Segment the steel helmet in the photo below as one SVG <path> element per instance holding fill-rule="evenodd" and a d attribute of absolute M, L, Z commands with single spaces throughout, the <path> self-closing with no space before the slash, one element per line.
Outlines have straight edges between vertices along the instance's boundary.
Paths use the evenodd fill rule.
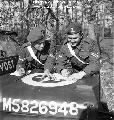
<path fill-rule="evenodd" d="M 41 42 L 44 41 L 45 32 L 45 28 L 42 26 L 37 26 L 37 27 L 30 31 L 29 35 L 27 37 L 28 42 L 32 43 L 36 43 L 36 44 Z"/>

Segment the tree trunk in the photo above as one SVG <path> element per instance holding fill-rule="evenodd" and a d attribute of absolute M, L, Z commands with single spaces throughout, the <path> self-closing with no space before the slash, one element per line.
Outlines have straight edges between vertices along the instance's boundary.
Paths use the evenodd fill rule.
<path fill-rule="evenodd" d="M 111 20 L 113 20 L 111 32 L 112 34 L 113 39 L 114 37 L 114 1 L 112 1 L 112 15 L 113 19 Z"/>

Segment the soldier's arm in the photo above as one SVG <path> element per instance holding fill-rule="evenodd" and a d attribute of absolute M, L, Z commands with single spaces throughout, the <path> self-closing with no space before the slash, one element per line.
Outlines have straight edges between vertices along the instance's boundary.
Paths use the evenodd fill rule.
<path fill-rule="evenodd" d="M 99 48 L 97 42 L 98 41 L 92 40 L 91 41 L 89 51 L 89 61 L 90 59 L 89 65 L 86 66 L 83 71 L 87 74 L 86 75 L 95 73 L 99 71 L 100 69 L 100 53 Z"/>
<path fill-rule="evenodd" d="M 89 55 L 89 61 L 90 59 L 89 66 L 88 64 L 84 70 L 86 74 L 89 74 L 97 72 L 100 68 L 100 59 L 99 61 L 100 57 L 100 52 L 97 42 L 94 29 L 94 21 L 91 21 L 88 25 L 88 30 L 89 36 L 88 34 L 88 39 L 90 39 Z"/>
<path fill-rule="evenodd" d="M 48 70 L 47 69 L 51 72 L 51 71 L 54 66 L 55 56 L 54 55 L 50 53 L 49 56 L 48 56 L 46 61 L 44 65 L 44 70 Z"/>
<path fill-rule="evenodd" d="M 62 66 L 60 67 L 61 69 L 61 73 L 63 69 L 64 71 L 65 69 L 69 71 L 71 74 L 72 70 L 72 66 L 70 60 L 70 59 L 72 56 L 69 51 L 67 45 L 66 44 L 62 46 L 61 51 L 60 51 L 62 56 L 59 60 L 59 66 Z"/>
<path fill-rule="evenodd" d="M 86 75 L 92 74 L 98 71 L 99 71 L 100 67 L 100 59 L 99 61 L 100 57 L 100 54 L 98 46 L 96 42 L 97 41 L 92 40 L 90 45 L 89 54 L 89 59 L 90 61 L 88 65 L 81 71 L 77 73 L 72 74 L 69 79 L 75 79 L 73 78 L 78 79 L 80 79 L 84 77 Z"/>
<path fill-rule="evenodd" d="M 44 65 L 44 71 L 47 70 L 49 70 L 51 73 L 51 69 L 52 70 L 54 66 L 55 58 L 54 54 L 55 48 L 56 47 L 53 41 L 51 41 L 50 50 L 49 49 L 49 54 L 46 61 Z"/>

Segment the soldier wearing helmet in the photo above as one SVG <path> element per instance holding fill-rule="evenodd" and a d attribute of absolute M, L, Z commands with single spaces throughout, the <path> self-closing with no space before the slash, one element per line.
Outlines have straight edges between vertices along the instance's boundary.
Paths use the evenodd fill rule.
<path fill-rule="evenodd" d="M 45 41 L 45 28 L 42 26 L 37 26 L 37 27 L 30 31 L 30 32 L 27 37 L 27 40 L 28 42 L 22 45 L 23 49 L 22 54 L 21 52 L 19 56 L 18 67 L 17 66 L 18 72 L 20 69 L 20 75 L 22 71 L 23 74 L 24 72 L 25 74 L 25 69 L 30 69 L 34 69 L 35 66 L 37 66 L 41 67 L 44 63 L 47 57 L 49 48 L 50 47 L 50 43 L 47 41 Z M 29 66 L 26 68 L 26 64 L 24 63 L 29 63 Z"/>
<path fill-rule="evenodd" d="M 100 55 L 99 48 L 97 44 L 95 39 L 90 37 L 85 38 L 85 39 L 83 38 L 82 29 L 81 25 L 78 23 L 71 23 L 68 27 L 65 32 L 66 34 L 66 40 L 65 40 L 63 45 L 59 53 L 59 57 L 56 59 L 56 63 L 55 68 L 56 68 L 56 72 L 58 72 L 67 78 L 70 74 L 72 78 L 80 79 L 86 75 L 92 74 L 98 71 L 100 66 L 99 61 Z M 45 72 L 43 73 L 50 75 L 51 70 L 55 67 L 52 66 L 54 65 L 53 63 L 54 59 L 53 61 L 54 56 L 52 55 L 50 55 L 45 65 Z M 75 74 L 74 76 L 72 75 L 74 72 Z"/>

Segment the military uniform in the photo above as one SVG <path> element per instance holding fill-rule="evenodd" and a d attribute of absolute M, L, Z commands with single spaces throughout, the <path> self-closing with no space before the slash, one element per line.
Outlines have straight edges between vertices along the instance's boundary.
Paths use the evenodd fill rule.
<path fill-rule="evenodd" d="M 50 45 L 49 41 L 45 41 L 45 28 L 43 26 L 39 26 L 30 31 L 29 36 L 28 34 L 27 39 L 28 41 L 27 46 L 32 46 L 32 48 L 36 56 L 40 62 L 44 64 L 44 63 L 46 60 L 48 53 L 48 52 Z M 41 44 L 39 43 L 44 42 L 44 47 L 41 51 L 36 49 L 34 46 L 37 44 Z M 35 60 L 34 59 L 30 62 L 32 63 L 31 66 L 32 64 L 34 65 L 30 67 L 34 67 L 32 68 L 39 66 L 43 66 Z"/>
<path fill-rule="evenodd" d="M 72 75 L 73 72 L 78 72 L 83 70 L 86 74 L 86 75 L 91 74 L 92 74 L 98 71 L 100 67 L 100 63 L 99 61 L 100 57 L 100 53 L 98 45 L 97 46 L 97 41 L 89 38 L 89 37 L 86 38 L 81 40 L 79 44 L 74 47 L 70 47 L 72 46 L 67 42 L 67 39 L 66 39 L 59 52 L 54 55 L 51 52 L 45 64 L 44 68 L 50 70 L 48 71 L 53 72 L 62 73 L 60 72 L 64 69 L 68 69 Z M 76 33 L 77 32 L 80 32 L 80 26 L 77 25 L 75 28 Z M 69 30 L 71 27 L 71 26 L 67 29 Z M 72 27 L 74 27 L 73 24 Z"/>
<path fill-rule="evenodd" d="M 48 54 L 50 46 L 50 45 L 49 41 L 45 41 L 44 43 L 44 47 L 41 51 L 37 50 L 34 48 L 33 49 L 34 52 L 37 57 L 42 64 L 44 64 L 47 58 L 49 53 Z M 28 69 L 43 68 L 43 66 L 35 60 L 34 59 L 30 61 L 30 66 L 28 66 Z M 28 62 L 27 61 L 27 63 L 28 63 Z"/>
<path fill-rule="evenodd" d="M 68 43 L 65 43 L 61 48 L 60 52 L 54 56 L 55 55 L 50 54 L 45 65 L 45 69 L 49 69 L 49 71 L 53 71 L 54 69 L 54 71 L 59 73 L 62 72 L 60 71 L 64 69 L 68 69 L 72 72 L 70 73 L 77 71 L 81 71 L 83 68 L 83 72 L 84 70 L 86 74 L 90 74 L 95 72 L 99 70 L 100 65 L 99 61 L 100 55 L 99 49 L 97 44 L 96 41 L 95 41 L 91 39 L 87 38 L 83 40 L 82 40 L 79 46 L 77 46 L 73 49 L 72 49 L 75 53 L 75 55 L 80 59 L 78 59 L 73 55 L 68 46 Z"/>
<path fill-rule="evenodd" d="M 27 36 L 27 40 L 28 42 L 24 44 L 23 44 L 22 48 L 23 48 L 22 50 L 19 54 L 19 59 L 17 67 L 17 71 L 22 68 L 24 73 L 24 70 L 33 69 L 36 67 L 36 63 L 38 67 L 39 66 L 43 66 L 40 64 L 45 61 L 47 57 L 47 52 L 45 53 L 42 52 L 44 52 L 44 48 L 42 51 L 39 51 L 34 47 L 35 45 L 40 43 L 44 41 L 45 39 L 45 29 L 43 26 L 39 26 L 30 31 L 29 35 Z M 29 46 L 31 46 L 33 50 L 33 51 L 37 58 L 41 63 L 39 63 L 35 60 L 32 58 L 31 53 L 30 54 L 27 48 Z M 45 42 L 46 43 L 44 47 L 46 47 L 46 51 L 49 51 L 48 50 L 49 48 L 49 44 Z"/>

